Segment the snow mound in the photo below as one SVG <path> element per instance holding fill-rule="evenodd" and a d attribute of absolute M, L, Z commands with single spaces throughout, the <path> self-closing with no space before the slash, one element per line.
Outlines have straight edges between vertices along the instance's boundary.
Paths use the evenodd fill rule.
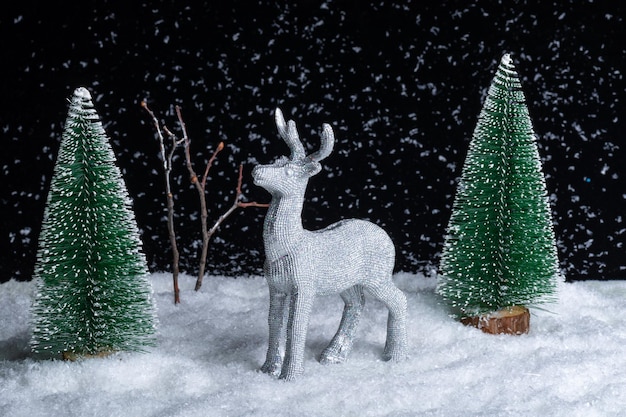
<path fill-rule="evenodd" d="M 312 314 L 305 355 L 305 373 L 299 380 L 287 383 L 256 371 L 264 360 L 267 338 L 268 287 L 262 277 L 240 278 L 206 277 L 201 292 L 192 292 L 194 278 L 182 275 L 182 305 L 174 306 L 170 274 L 154 274 L 150 277 L 154 288 L 160 322 L 158 347 L 146 354 L 122 353 L 106 358 L 72 363 L 36 357 L 29 352 L 29 308 L 35 288 L 33 283 L 10 281 L 0 286 L 0 409 L 5 416 L 246 416 L 503 416 L 512 415 L 555 416 L 618 416 L 626 409 L 626 323 L 621 319 L 626 291 L 626 281 L 591 281 L 560 285 L 560 303 L 550 306 L 550 311 L 532 310 L 530 334 L 519 336 L 490 336 L 450 319 L 435 295 L 435 278 L 401 273 L 393 277 L 408 298 L 410 358 L 401 364 L 380 361 L 385 337 L 386 311 L 381 303 L 368 298 L 352 355 L 345 364 L 322 366 L 316 359 L 337 328 L 343 306 L 339 297 L 319 297 Z"/>

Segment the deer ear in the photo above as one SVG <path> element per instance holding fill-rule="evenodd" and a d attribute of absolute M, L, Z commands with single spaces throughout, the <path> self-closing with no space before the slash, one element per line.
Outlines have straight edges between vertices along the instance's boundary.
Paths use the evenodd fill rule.
<path fill-rule="evenodd" d="M 307 163 L 304 167 L 304 172 L 310 177 L 315 175 L 320 172 L 321 168 L 321 164 L 320 163 L 315 161 L 312 161 Z"/>

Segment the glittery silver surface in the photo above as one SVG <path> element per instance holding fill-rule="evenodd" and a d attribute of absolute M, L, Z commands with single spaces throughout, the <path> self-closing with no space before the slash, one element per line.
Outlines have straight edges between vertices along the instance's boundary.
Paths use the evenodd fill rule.
<path fill-rule="evenodd" d="M 406 328 L 406 297 L 391 281 L 395 258 L 394 244 L 384 230 L 370 222 L 352 219 L 341 221 L 321 230 L 313 231 L 305 230 L 302 225 L 301 214 L 308 179 L 321 170 L 320 161 L 331 153 L 335 141 L 331 126 L 324 123 L 320 150 L 307 156 L 293 121 L 285 122 L 281 110 L 276 109 L 276 122 L 279 134 L 291 150 L 290 158 L 282 157 L 272 164 L 255 166 L 253 173 L 254 183 L 265 189 L 273 196 L 265 219 L 263 235 L 266 258 L 264 269 L 270 292 L 269 325 L 269 343 L 266 359 L 261 371 L 272 374 L 280 374 L 280 378 L 292 380 L 303 372 L 303 359 L 306 335 L 314 296 L 339 293 L 345 303 L 339 329 L 321 356 L 322 363 L 342 363 L 349 355 L 364 303 L 364 290 L 385 304 L 389 311 L 386 343 L 383 354 L 384 360 L 401 360 L 407 355 Z M 280 338 L 285 315 L 287 319 L 285 354 L 283 362 L 280 352 Z"/>

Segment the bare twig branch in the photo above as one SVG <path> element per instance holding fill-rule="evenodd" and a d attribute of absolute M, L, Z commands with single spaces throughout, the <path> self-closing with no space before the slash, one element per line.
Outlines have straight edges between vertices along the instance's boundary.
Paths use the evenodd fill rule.
<path fill-rule="evenodd" d="M 214 225 L 209 230 L 207 222 L 208 216 L 206 197 L 206 184 L 210 170 L 218 155 L 224 148 L 224 143 L 220 142 L 212 154 L 200 179 L 194 169 L 191 159 L 191 141 L 188 135 L 180 106 L 175 106 L 177 117 L 182 134 L 182 138 L 178 139 L 165 125 L 162 129 L 172 140 L 172 149 L 169 155 L 165 156 L 165 148 L 160 126 L 153 113 L 148 109 L 146 105 L 142 104 L 151 115 L 155 123 L 160 141 L 167 179 L 168 211 L 169 214 L 171 194 L 169 180 L 169 173 L 171 169 L 171 163 L 174 149 L 180 144 L 184 144 L 185 163 L 190 177 L 190 181 L 194 186 L 199 196 L 202 239 L 202 245 L 198 275 L 195 287 L 196 291 L 200 289 L 206 268 L 208 249 L 210 239 L 220 226 L 237 208 L 256 207 L 266 207 L 270 205 L 253 202 L 240 202 L 242 195 L 242 178 L 243 166 L 240 164 L 235 200 L 232 206 L 218 218 Z M 170 227 L 173 234 L 173 219 Z M 171 213 L 173 213 L 173 198 L 171 202 L 172 206 Z M 174 292 L 178 294 L 177 285 Z M 171 220 L 168 214 L 168 225 Z M 175 270 L 178 271 L 178 263 Z"/>
<path fill-rule="evenodd" d="M 208 232 L 210 237 L 216 232 L 219 227 L 237 208 L 256 207 L 262 207 L 266 208 L 269 207 L 269 204 L 265 204 L 254 202 L 244 202 L 240 201 L 242 194 L 241 188 L 242 186 L 243 168 L 243 164 L 239 165 L 238 185 L 237 183 L 236 194 L 235 199 L 233 204 L 225 213 L 220 216 L 213 226 Z"/>
<path fill-rule="evenodd" d="M 175 150 L 178 143 L 173 135 L 166 128 L 165 130 L 172 139 L 172 145 L 169 152 L 166 154 L 164 139 L 160 124 L 154 113 L 148 106 L 146 102 L 142 100 L 141 104 L 151 117 L 156 130 L 160 148 L 160 152 L 163 163 L 166 190 L 167 208 L 167 221 L 169 238 L 172 250 L 172 268 L 174 296 L 174 304 L 180 304 L 180 293 L 178 281 L 179 271 L 179 253 L 177 245 L 174 224 L 174 203 L 170 178 L 172 167 L 172 161 Z"/>
<path fill-rule="evenodd" d="M 224 149 L 224 143 L 220 142 L 218 146 L 209 160 L 206 166 L 205 171 L 202 178 L 202 187 L 204 188 L 206 184 L 206 179 L 207 181 L 209 171 L 213 164 L 214 160 L 215 160 L 218 153 Z"/>
<path fill-rule="evenodd" d="M 185 149 L 185 159 L 191 182 L 194 186 L 199 196 L 201 222 L 202 244 L 198 275 L 195 288 L 196 292 L 200 287 L 205 272 L 208 247 L 210 236 L 207 229 L 207 225 L 208 213 L 206 205 L 206 192 L 205 194 L 206 180 L 211 166 L 217 155 L 224 147 L 223 143 L 220 143 L 214 152 L 207 165 L 201 181 L 199 181 L 191 160 L 190 149 L 190 141 L 182 115 L 180 106 L 176 106 L 176 112 L 181 130 L 183 134 L 183 138 Z"/>
<path fill-rule="evenodd" d="M 242 190 L 243 164 L 240 164 L 235 198 L 233 203 L 230 208 L 219 217 L 211 228 L 206 231 L 207 241 L 208 242 L 212 236 L 216 233 L 219 227 L 237 208 L 256 207 L 269 207 L 269 204 L 265 204 L 254 202 L 244 202 L 240 201 L 242 196 Z M 195 290 L 197 291 L 201 288 L 203 275 L 199 275 L 196 283 Z M 212 160 L 223 145 L 223 143 L 220 143 L 220 147 L 214 152 L 213 156 L 207 165 L 207 172 L 210 167 Z M 207 178 L 203 177 L 203 183 Z M 206 258 L 205 260 L 201 262 L 206 262 Z"/>
<path fill-rule="evenodd" d="M 235 201 L 240 208 L 253 207 L 268 208 L 269 204 L 265 203 L 249 202 L 244 202 L 240 201 L 242 196 L 242 192 L 241 187 L 242 189 L 243 169 L 243 164 L 240 164 L 239 169 L 238 182 L 236 192 L 236 196 Z"/>

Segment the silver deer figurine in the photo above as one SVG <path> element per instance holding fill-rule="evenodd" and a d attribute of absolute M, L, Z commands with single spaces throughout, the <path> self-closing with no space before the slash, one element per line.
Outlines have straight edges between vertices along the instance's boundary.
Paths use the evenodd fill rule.
<path fill-rule="evenodd" d="M 280 109 L 276 109 L 276 124 L 280 135 L 291 150 L 290 158 L 282 157 L 272 164 L 256 166 L 252 173 L 255 184 L 267 190 L 273 196 L 265 219 L 263 234 L 266 257 L 264 272 L 268 283 L 270 296 L 269 319 L 269 342 L 266 359 L 260 370 L 270 374 L 280 374 L 281 379 L 292 380 L 304 372 L 303 357 L 310 314 L 315 296 L 339 293 L 345 304 L 342 319 L 335 335 L 321 355 L 321 363 L 339 363 L 344 361 L 351 350 L 360 315 L 364 306 L 364 290 L 381 301 L 389 310 L 386 342 L 383 354 L 384 360 L 402 360 L 407 354 L 406 328 L 407 306 L 405 295 L 391 282 L 395 258 L 395 248 L 389 236 L 379 227 L 367 221 L 353 219 L 340 221 L 322 230 L 312 231 L 303 229 L 301 215 L 308 179 L 321 170 L 320 162 L 332 152 L 335 137 L 330 125 L 324 123 L 320 150 L 307 156 L 293 120 L 286 123 Z M 279 341 L 285 315 L 285 308 L 288 308 L 284 363 L 281 359 Z"/>

